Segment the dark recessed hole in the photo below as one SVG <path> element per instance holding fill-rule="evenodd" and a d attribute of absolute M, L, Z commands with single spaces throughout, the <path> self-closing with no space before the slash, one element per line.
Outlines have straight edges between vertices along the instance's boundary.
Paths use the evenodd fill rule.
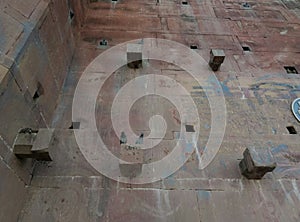
<path fill-rule="evenodd" d="M 90 3 L 98 2 L 98 0 L 90 0 Z"/>
<path fill-rule="evenodd" d="M 38 130 L 35 130 L 31 128 L 23 128 L 19 130 L 19 133 L 26 134 L 38 133 Z"/>
<path fill-rule="evenodd" d="M 37 89 L 34 94 L 32 98 L 33 98 L 34 101 L 36 101 L 42 94 L 43 96 L 44 90 L 40 82 L 38 82 L 37 85 Z"/>
<path fill-rule="evenodd" d="M 251 50 L 251 48 L 247 46 L 242 46 L 243 50 L 243 51 L 250 52 Z"/>
<path fill-rule="evenodd" d="M 188 2 L 187 1 L 183 1 L 182 4 L 183 5 L 188 5 Z"/>
<path fill-rule="evenodd" d="M 133 69 L 140 69 L 138 68 L 142 67 L 142 60 L 136 60 L 138 61 L 134 61 L 130 63 L 128 63 L 128 67 L 132 68 Z"/>
<path fill-rule="evenodd" d="M 110 0 L 113 2 L 117 2 L 119 0 Z"/>
<path fill-rule="evenodd" d="M 70 8 L 69 15 L 70 20 L 74 20 L 73 19 L 75 15 L 74 13 Z"/>
<path fill-rule="evenodd" d="M 100 39 L 99 45 L 102 46 L 107 46 L 108 45 L 108 41 L 106 39 L 102 39 L 101 41 Z"/>
<path fill-rule="evenodd" d="M 285 69 L 288 74 L 298 74 L 298 72 L 294 66 L 284 66 Z"/>
<path fill-rule="evenodd" d="M 193 49 L 198 49 L 198 46 L 196 45 L 191 45 L 190 48 Z"/>
<path fill-rule="evenodd" d="M 185 125 L 186 129 L 186 132 L 195 132 L 194 127 L 193 125 Z"/>
<path fill-rule="evenodd" d="M 292 126 L 288 126 L 286 127 L 290 134 L 297 134 L 297 133 L 296 129 Z"/>
<path fill-rule="evenodd" d="M 242 7 L 246 9 L 250 9 L 251 7 L 251 6 L 248 2 L 244 2 L 243 4 L 242 2 Z"/>
<path fill-rule="evenodd" d="M 40 96 L 38 92 L 36 91 L 33 97 L 33 100 L 37 100 Z"/>
<path fill-rule="evenodd" d="M 79 129 L 80 127 L 80 122 L 72 122 L 71 127 L 70 125 L 69 129 Z"/>

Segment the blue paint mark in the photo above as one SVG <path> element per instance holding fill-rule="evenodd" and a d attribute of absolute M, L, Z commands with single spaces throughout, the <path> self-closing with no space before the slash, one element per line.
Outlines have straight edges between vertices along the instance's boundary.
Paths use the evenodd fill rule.
<path fill-rule="evenodd" d="M 232 96 L 232 92 L 231 94 L 229 87 L 226 85 L 227 81 L 223 81 L 225 82 L 220 82 L 223 92 L 225 96 Z"/>
<path fill-rule="evenodd" d="M 257 82 L 260 81 L 272 79 L 275 77 L 281 77 L 286 75 L 282 73 L 271 73 L 269 74 L 265 74 L 264 76 L 257 78 L 256 79 Z"/>
<path fill-rule="evenodd" d="M 166 182 L 168 186 L 175 187 L 176 183 L 176 181 L 173 176 L 172 174 L 171 177 L 170 175 L 167 179 L 166 177 L 165 183 Z"/>
<path fill-rule="evenodd" d="M 220 160 L 220 164 L 225 168 L 223 169 L 227 169 L 227 168 L 226 164 L 224 160 Z"/>
<path fill-rule="evenodd" d="M 213 90 L 214 93 L 216 93 L 216 95 L 221 95 L 221 91 L 223 91 L 221 87 L 220 89 L 220 84 L 222 88 L 222 85 L 214 75 L 210 75 L 207 80 L 206 82 L 208 83 L 209 87 L 202 87 L 205 89 L 209 89 Z"/>
<path fill-rule="evenodd" d="M 290 99 L 291 98 L 290 94 L 277 94 L 281 96 L 278 96 L 282 99 Z"/>
<path fill-rule="evenodd" d="M 286 88 L 286 90 L 290 89 L 294 89 L 294 86 L 293 86 L 289 84 L 284 83 L 272 82 L 262 82 L 264 83 L 260 83 L 252 85 L 250 89 L 253 90 L 265 90 L 263 91 L 273 90 L 272 88 L 277 86 Z M 261 86 L 264 86 L 265 85 L 269 86 L 269 88 L 261 88 Z M 278 89 L 275 88 L 276 92 Z"/>
<path fill-rule="evenodd" d="M 294 89 L 296 90 L 291 90 L 290 93 L 291 99 L 295 99 L 299 97 L 298 95 L 300 95 L 300 89 Z"/>
<path fill-rule="evenodd" d="M 206 123 L 204 126 L 205 129 L 210 129 L 210 125 Z"/>
<path fill-rule="evenodd" d="M 187 171 L 187 168 L 185 164 L 181 167 L 181 170 L 186 171 Z"/>
<path fill-rule="evenodd" d="M 271 151 L 273 154 L 280 153 L 280 152 L 284 152 L 288 151 L 288 146 L 285 144 L 281 144 L 277 146 L 272 148 Z"/>
<path fill-rule="evenodd" d="M 263 100 L 257 91 L 253 91 L 253 92 L 255 96 L 258 101 L 259 105 L 263 105 L 264 104 Z"/>
<path fill-rule="evenodd" d="M 180 138 L 180 132 L 173 131 L 175 132 L 173 132 L 174 134 L 174 138 L 175 140 L 179 140 Z"/>
<path fill-rule="evenodd" d="M 204 200 L 209 200 L 211 197 L 211 192 L 209 191 L 198 191 L 198 195 L 199 199 Z"/>
<path fill-rule="evenodd" d="M 253 112 L 254 110 L 255 112 L 256 108 L 252 101 L 251 100 L 247 100 L 247 102 L 248 106 L 252 108 Z"/>
<path fill-rule="evenodd" d="M 192 153 L 194 150 L 194 144 L 192 143 L 188 143 L 186 147 L 185 148 L 185 152 Z"/>

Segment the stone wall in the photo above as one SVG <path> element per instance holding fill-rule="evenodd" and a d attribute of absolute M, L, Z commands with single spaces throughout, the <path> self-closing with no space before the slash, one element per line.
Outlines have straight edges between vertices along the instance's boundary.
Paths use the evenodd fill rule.
<path fill-rule="evenodd" d="M 15 157 L 12 152 L 12 148 L 15 136 L 19 129 L 26 127 L 36 128 L 47 127 L 51 122 L 53 113 L 56 107 L 58 96 L 71 62 L 74 46 L 72 31 L 72 22 L 69 11 L 69 2 L 66 0 L 26 0 L 20 1 L 16 0 L 8 1 L 4 0 L 0 2 L 0 114 L 0 170 L 1 174 L 0 185 L 0 202 L 1 206 L 0 217 L 0 221 L 16 221 L 19 213 L 22 208 L 26 195 L 26 185 L 30 184 L 34 161 L 28 160 L 20 160 Z"/>

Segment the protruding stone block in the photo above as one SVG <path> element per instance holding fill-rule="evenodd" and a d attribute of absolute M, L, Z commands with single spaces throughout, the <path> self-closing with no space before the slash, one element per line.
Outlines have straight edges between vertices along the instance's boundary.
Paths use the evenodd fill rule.
<path fill-rule="evenodd" d="M 142 171 L 142 167 L 144 159 L 143 153 L 140 147 L 134 146 L 130 146 L 126 144 L 121 144 L 121 149 L 120 156 L 121 160 L 120 161 L 119 166 L 121 173 L 124 177 L 127 177 L 132 178 L 138 176 Z"/>
<path fill-rule="evenodd" d="M 28 128 L 27 129 L 23 129 L 19 132 L 17 136 L 13 147 L 13 151 L 16 156 L 20 158 L 33 158 L 37 160 L 50 161 L 52 160 L 49 153 L 49 147 L 52 141 L 53 137 L 53 129 L 46 129 L 32 130 Z"/>
<path fill-rule="evenodd" d="M 241 171 L 243 175 L 249 179 L 260 179 L 268 172 L 272 172 L 276 167 L 276 163 L 274 158 L 271 152 L 268 148 L 260 148 L 250 147 L 245 150 L 243 154 L 244 158 L 241 161 L 239 165 Z"/>
<path fill-rule="evenodd" d="M 35 140 L 37 135 L 37 131 L 32 132 L 30 131 L 23 131 L 21 130 L 17 135 L 17 136 L 14 143 L 13 150 L 14 153 L 17 157 L 22 158 L 27 158 L 31 155 L 31 151 L 34 141 Z"/>
<path fill-rule="evenodd" d="M 35 159 L 39 160 L 50 161 L 52 160 L 49 153 L 49 147 L 52 142 L 54 129 L 39 129 L 37 136 L 33 144 L 31 151 L 34 156 Z"/>
<path fill-rule="evenodd" d="M 223 50 L 219 49 L 211 49 L 210 54 L 210 58 L 209 65 L 213 71 L 215 71 L 219 70 L 220 67 L 223 62 L 224 62 L 225 58 L 225 54 Z"/>
<path fill-rule="evenodd" d="M 140 44 L 127 44 L 127 64 L 129 68 L 133 68 L 136 69 L 142 67 L 142 45 Z"/>
<path fill-rule="evenodd" d="M 68 128 L 71 129 L 80 129 L 80 122 L 72 122 L 70 127 Z"/>

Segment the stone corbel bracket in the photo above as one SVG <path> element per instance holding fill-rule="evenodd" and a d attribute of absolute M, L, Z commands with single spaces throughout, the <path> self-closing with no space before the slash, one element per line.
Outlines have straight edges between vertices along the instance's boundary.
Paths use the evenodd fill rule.
<path fill-rule="evenodd" d="M 270 150 L 271 149 L 265 148 L 250 147 L 245 150 L 243 154 L 244 158 L 240 161 L 239 165 L 242 175 L 243 175 L 248 179 L 261 179 L 266 173 L 271 172 L 275 169 L 277 164 L 276 165 L 275 159 L 272 154 Z"/>
<path fill-rule="evenodd" d="M 45 129 L 33 130 L 29 128 L 25 128 L 25 129 L 20 130 L 16 137 L 13 147 L 13 151 L 14 153 L 17 157 L 22 159 L 27 158 L 32 158 L 37 160 L 46 161 L 52 161 L 52 159 L 49 152 L 49 148 L 53 140 L 53 137 L 54 129 Z"/>

